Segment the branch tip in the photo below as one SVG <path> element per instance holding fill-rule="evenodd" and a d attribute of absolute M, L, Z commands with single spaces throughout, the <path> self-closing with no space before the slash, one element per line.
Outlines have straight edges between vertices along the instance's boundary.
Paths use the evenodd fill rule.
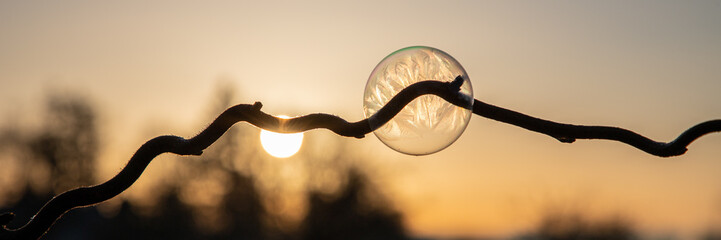
<path fill-rule="evenodd" d="M 261 109 L 263 105 L 260 101 L 257 101 L 253 104 L 252 109 L 255 111 L 260 111 L 260 109 Z"/>
<path fill-rule="evenodd" d="M 463 77 L 460 75 L 458 75 L 454 80 L 450 82 L 450 88 L 454 91 L 459 91 L 464 81 Z"/>

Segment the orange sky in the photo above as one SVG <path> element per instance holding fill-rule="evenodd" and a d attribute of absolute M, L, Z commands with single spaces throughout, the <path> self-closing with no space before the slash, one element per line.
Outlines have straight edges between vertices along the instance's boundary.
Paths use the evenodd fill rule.
<path fill-rule="evenodd" d="M 146 136 L 147 123 L 164 126 L 169 133 L 189 136 L 199 130 L 190 130 L 207 112 L 206 105 L 218 81 L 230 82 L 240 92 L 239 103 L 263 102 L 266 113 L 292 115 L 316 112 L 334 113 L 353 121 L 362 118 L 362 96 L 366 79 L 375 65 L 388 54 L 405 46 L 428 45 L 447 51 L 463 65 L 471 79 L 477 99 L 547 119 L 578 124 L 613 125 L 628 128 L 655 139 L 667 141 L 695 123 L 721 117 L 721 3 L 714 1 L 614 1 L 590 2 L 532 1 L 370 2 L 354 3 L 322 2 L 262 2 L 213 1 L 198 3 L 127 1 L 107 4 L 94 1 L 1 1 L 0 12 L 0 124 L 19 116 L 32 119 L 47 89 L 71 89 L 83 91 L 98 102 L 105 120 L 114 127 L 107 130 L 108 142 L 118 147 L 107 149 L 109 161 L 122 164 Z M 416 234 L 451 236 L 503 235 L 530 228 L 537 220 L 540 209 L 555 204 L 576 206 L 592 214 L 626 213 L 645 231 L 688 235 L 721 223 L 721 134 L 707 136 L 692 144 L 687 155 L 668 159 L 653 157 L 623 144 L 606 141 L 579 141 L 570 145 L 512 126 L 474 116 L 464 135 L 449 148 L 431 156 L 414 157 L 397 154 L 371 136 L 357 142 L 359 149 L 371 149 L 378 164 L 397 172 L 387 180 L 388 190 Z"/>

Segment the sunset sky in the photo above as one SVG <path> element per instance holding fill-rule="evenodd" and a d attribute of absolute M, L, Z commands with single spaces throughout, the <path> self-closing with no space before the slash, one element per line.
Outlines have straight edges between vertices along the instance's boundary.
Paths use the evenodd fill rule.
<path fill-rule="evenodd" d="M 475 99 L 546 119 L 575 124 L 609 125 L 627 128 L 659 141 L 669 141 L 690 126 L 710 119 L 721 119 L 721 1 L 364 1 L 360 2 L 250 1 L 1 1 L 0 6 L 0 124 L 34 125 L 40 122 L 43 98 L 50 90 L 81 92 L 95 101 L 107 126 L 103 133 L 106 180 L 120 168 L 143 141 L 159 134 L 194 135 L 207 119 L 209 101 L 219 84 L 226 84 L 238 92 L 237 103 L 262 102 L 266 113 L 291 116 L 319 112 L 336 114 L 350 121 L 362 120 L 362 93 L 371 70 L 389 53 L 408 46 L 425 45 L 446 51 L 462 64 L 472 81 Z M 394 152 L 372 135 L 352 143 L 380 168 L 389 172 L 384 186 L 413 234 L 420 236 L 507 236 L 530 229 L 548 208 L 574 208 L 592 216 L 628 215 L 644 233 L 691 236 L 721 224 L 721 134 L 708 135 L 691 144 L 685 156 L 659 159 L 620 142 L 579 140 L 571 145 L 510 125 L 474 116 L 464 134 L 451 147 L 430 156 L 414 157 Z M 148 132 L 148 125 L 161 127 L 162 132 Z"/>

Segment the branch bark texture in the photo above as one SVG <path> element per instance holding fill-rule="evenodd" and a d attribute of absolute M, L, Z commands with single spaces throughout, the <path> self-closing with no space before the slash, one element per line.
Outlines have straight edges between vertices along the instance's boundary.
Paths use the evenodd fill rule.
<path fill-rule="evenodd" d="M 375 114 L 369 118 L 354 122 L 349 122 L 335 115 L 317 113 L 289 119 L 277 118 L 261 111 L 262 103 L 236 105 L 226 110 L 204 130 L 194 137 L 188 139 L 170 135 L 156 137 L 143 144 L 131 158 L 126 166 L 115 176 L 102 184 L 70 190 L 54 197 L 40 209 L 36 215 L 31 218 L 27 224 L 17 229 L 8 229 L 5 225 L 14 219 L 12 213 L 0 214 L 0 239 L 37 239 L 42 237 L 58 218 L 71 209 L 93 205 L 114 197 L 129 188 L 140 176 L 149 163 L 157 156 L 163 153 L 172 153 L 180 155 L 199 155 L 236 123 L 244 121 L 257 127 L 275 132 L 288 133 L 301 132 L 321 128 L 327 129 L 341 136 L 361 138 L 374 130 L 369 123 L 371 119 L 377 123 L 386 123 L 402 110 L 405 106 L 417 97 L 428 94 L 436 95 L 457 106 L 464 106 L 469 97 L 458 92 L 463 81 L 460 77 L 451 82 L 425 81 L 413 84 L 400 92 Z M 587 126 L 558 123 L 538 118 L 475 100 L 472 109 L 474 114 L 502 122 L 518 126 L 528 130 L 548 135 L 564 143 L 571 143 L 578 139 L 604 139 L 622 142 L 635 147 L 650 154 L 662 157 L 676 156 L 685 153 L 689 144 L 696 139 L 708 133 L 721 131 L 721 119 L 704 122 L 692 127 L 670 142 L 657 142 L 629 130 L 616 127 L 596 126 Z"/>

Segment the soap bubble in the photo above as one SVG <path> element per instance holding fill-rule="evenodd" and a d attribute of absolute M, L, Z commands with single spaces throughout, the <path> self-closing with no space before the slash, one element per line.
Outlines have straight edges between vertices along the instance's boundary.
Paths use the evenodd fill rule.
<path fill-rule="evenodd" d="M 460 75 L 464 80 L 459 92 L 468 95 L 468 104 L 463 107 L 456 106 L 435 95 L 424 95 L 415 99 L 403 108 L 393 119 L 381 126 L 377 123 L 370 123 L 375 135 L 387 146 L 399 152 L 411 155 L 425 155 L 437 152 L 447 147 L 457 140 L 465 129 L 470 119 L 473 100 L 473 94 L 472 87 L 467 74 L 461 65 L 450 55 L 438 49 L 421 46 L 402 48 L 392 53 L 383 59 L 375 68 L 371 74 L 365 88 L 364 97 L 364 114 L 367 119 L 380 109 L 398 93 L 405 88 L 416 82 L 431 80 L 450 82 Z"/>

